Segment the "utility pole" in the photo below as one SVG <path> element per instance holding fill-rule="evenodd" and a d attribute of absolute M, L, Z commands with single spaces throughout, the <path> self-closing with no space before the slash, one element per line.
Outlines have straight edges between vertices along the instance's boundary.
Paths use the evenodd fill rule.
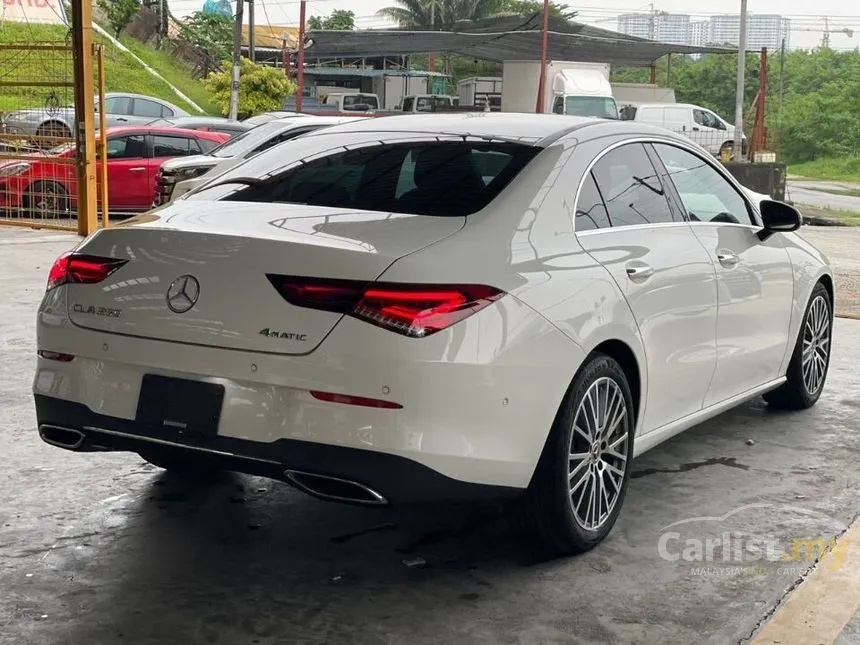
<path fill-rule="evenodd" d="M 234 121 L 238 119 L 239 91 L 241 57 L 243 14 L 244 0 L 237 0 L 236 6 L 234 46 L 233 51 L 229 119 Z"/>
<path fill-rule="evenodd" d="M 249 5 L 249 57 L 251 61 L 255 62 L 255 25 L 254 0 L 247 0 Z"/>
<path fill-rule="evenodd" d="M 824 20 L 824 24 L 825 26 L 822 38 L 822 49 L 830 49 L 830 36 L 829 19 L 825 15 Z"/>
<path fill-rule="evenodd" d="M 536 113 L 540 114 L 545 112 L 544 100 L 546 91 L 546 82 L 547 62 L 549 15 L 549 0 L 544 0 L 543 5 L 543 22 L 541 36 L 541 65 L 539 77 L 538 92 L 536 99 Z"/>
<path fill-rule="evenodd" d="M 430 25 L 431 31 L 435 31 L 435 14 L 436 0 L 431 0 L 430 4 L 431 8 Z M 435 72 L 435 53 L 431 52 L 428 56 L 428 68 L 430 72 Z M 432 77 L 429 81 L 432 82 Z"/>
<path fill-rule="evenodd" d="M 296 111 L 301 113 L 303 108 L 304 74 L 304 44 L 306 29 L 306 0 L 301 0 L 300 5 L 300 21 L 297 48 L 298 46 L 296 66 L 297 64 L 297 82 Z"/>
<path fill-rule="evenodd" d="M 780 57 L 779 80 L 779 97 L 778 120 L 778 126 L 780 130 L 780 138 L 781 136 L 782 114 L 783 107 L 784 85 L 785 46 L 786 47 L 785 37 L 783 37 L 781 42 Z"/>
<path fill-rule="evenodd" d="M 744 102 L 745 58 L 745 53 L 747 42 L 747 0 L 741 0 L 741 5 L 739 21 L 738 66 L 737 77 L 735 115 L 735 129 L 733 147 L 734 162 L 743 162 L 743 138 L 744 116 L 743 112 Z"/>

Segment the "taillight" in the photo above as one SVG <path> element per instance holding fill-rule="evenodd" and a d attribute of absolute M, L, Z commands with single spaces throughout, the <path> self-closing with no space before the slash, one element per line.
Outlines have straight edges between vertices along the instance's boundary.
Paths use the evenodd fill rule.
<path fill-rule="evenodd" d="M 449 285 L 381 283 L 311 278 L 268 274 L 268 279 L 283 297 L 292 305 L 349 315 L 395 332 L 412 337 L 423 337 L 445 329 L 479 311 L 504 295 L 504 291 L 484 285 Z"/>
<path fill-rule="evenodd" d="M 50 290 L 65 284 L 74 283 L 92 284 L 101 282 L 122 266 L 128 262 L 126 260 L 68 253 L 57 258 L 50 270 L 46 290 Z"/>

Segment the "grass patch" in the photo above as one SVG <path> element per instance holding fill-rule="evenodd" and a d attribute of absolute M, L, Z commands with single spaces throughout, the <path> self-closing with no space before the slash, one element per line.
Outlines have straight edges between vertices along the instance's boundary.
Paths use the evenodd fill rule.
<path fill-rule="evenodd" d="M 3 81 L 12 85 L 0 87 L 0 112 L 24 108 L 44 107 L 53 101 L 61 105 L 72 105 L 74 101 L 73 88 L 65 86 L 72 81 L 72 57 L 69 51 L 17 49 L 0 49 L 0 75 Z M 196 111 L 177 96 L 166 82 L 151 75 L 131 55 L 94 33 L 95 42 L 105 45 L 106 91 L 124 91 L 153 96 L 170 102 L 196 115 Z M 166 79 L 208 112 L 217 114 L 201 81 L 194 79 L 181 63 L 162 52 L 155 51 L 129 38 L 124 44 Z M 62 45 L 68 41 L 69 31 L 65 26 L 2 22 L 0 26 L 0 44 L 15 45 L 38 44 Z M 23 87 L 14 83 L 43 82 L 49 85 L 35 87 Z"/>
<path fill-rule="evenodd" d="M 810 205 L 800 204 L 795 205 L 804 217 L 817 218 L 834 221 L 843 226 L 860 226 L 860 212 L 821 208 Z"/>
<path fill-rule="evenodd" d="M 788 166 L 788 173 L 814 179 L 838 181 L 860 182 L 860 156 L 839 158 L 822 158 L 812 161 Z"/>

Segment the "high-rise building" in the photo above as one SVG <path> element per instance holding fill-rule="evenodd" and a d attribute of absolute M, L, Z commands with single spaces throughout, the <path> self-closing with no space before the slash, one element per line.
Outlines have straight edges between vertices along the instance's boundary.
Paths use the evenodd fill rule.
<path fill-rule="evenodd" d="M 620 15 L 617 20 L 617 30 L 621 33 L 632 36 L 650 39 L 675 44 L 687 44 L 689 36 L 690 15 L 684 14 L 675 14 L 663 12 L 653 12 L 651 13 L 630 13 Z"/>
<path fill-rule="evenodd" d="M 629 13 L 620 15 L 617 17 L 617 32 L 627 35 L 642 38 L 651 38 L 652 18 L 649 14 L 643 13 Z"/>
<path fill-rule="evenodd" d="M 748 16 L 747 29 L 747 49 L 756 50 L 766 47 L 771 50 L 778 49 L 781 45 L 784 37 L 786 46 L 789 46 L 790 20 L 776 14 L 752 14 Z M 710 18 L 709 44 L 721 45 L 726 44 L 737 46 L 739 41 L 739 31 L 740 19 L 739 15 L 715 15 Z"/>
<path fill-rule="evenodd" d="M 708 20 L 691 21 L 689 14 L 681 14 L 653 11 L 649 13 L 630 13 L 619 15 L 617 19 L 617 30 L 621 33 L 632 36 L 657 40 L 661 42 L 702 46 L 707 45 L 724 45 L 737 46 L 739 41 L 739 15 L 714 15 Z M 790 20 L 776 14 L 750 14 L 748 18 L 747 41 L 747 50 L 758 50 L 765 46 L 771 50 L 779 49 L 784 38 L 786 46 L 789 46 Z"/>

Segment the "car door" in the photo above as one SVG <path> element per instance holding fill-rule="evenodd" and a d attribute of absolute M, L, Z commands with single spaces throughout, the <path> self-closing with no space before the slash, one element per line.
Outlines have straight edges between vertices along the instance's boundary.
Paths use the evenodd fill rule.
<path fill-rule="evenodd" d="M 151 123 L 157 119 L 164 118 L 163 106 L 159 103 L 155 101 L 137 97 L 132 98 L 131 114 L 128 118 L 130 123 L 135 124 L 146 124 Z"/>
<path fill-rule="evenodd" d="M 704 247 L 716 272 L 718 281 L 717 358 L 714 376 L 705 401 L 706 406 L 718 403 L 776 379 L 787 348 L 793 295 L 793 274 L 788 254 L 780 235 L 774 235 L 763 242 L 755 235 L 761 228 L 756 213 L 746 198 L 717 162 L 687 148 L 666 143 L 655 143 L 654 150 L 669 174 L 673 198 L 678 200 L 688 214 L 694 234 Z"/>
<path fill-rule="evenodd" d="M 715 336 L 717 295 L 715 271 L 710 259 L 681 213 L 669 200 L 661 179 L 643 143 L 628 143 L 611 149 L 598 158 L 584 184 L 576 209 L 576 235 L 582 247 L 609 271 L 625 296 L 639 329 L 647 361 L 648 387 L 642 425 L 642 432 L 650 432 L 700 410 L 713 374 L 716 359 Z"/>
<path fill-rule="evenodd" d="M 106 125 L 109 126 L 123 125 L 128 123 L 131 112 L 131 98 L 127 96 L 112 96 L 105 98 L 105 111 Z M 98 102 L 96 102 L 96 111 L 98 111 Z"/>
<path fill-rule="evenodd" d="M 109 210 L 127 211 L 139 208 L 149 182 L 149 166 L 147 156 L 146 137 L 142 134 L 129 134 L 108 137 L 107 144 L 108 192 Z M 149 194 L 149 204 L 153 194 Z"/>

